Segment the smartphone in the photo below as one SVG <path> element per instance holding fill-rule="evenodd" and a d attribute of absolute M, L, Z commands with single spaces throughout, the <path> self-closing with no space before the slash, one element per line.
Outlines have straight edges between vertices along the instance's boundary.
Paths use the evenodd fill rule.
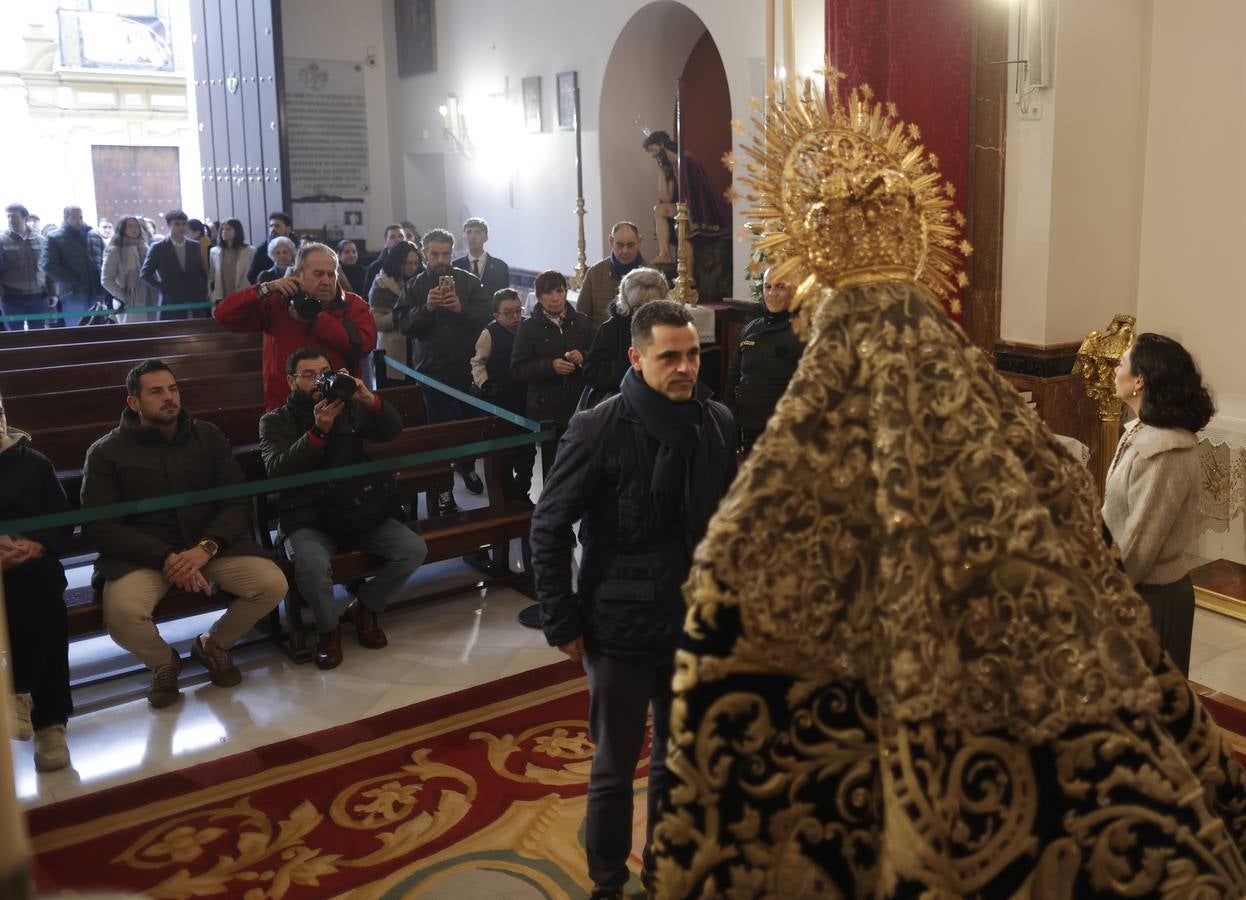
<path fill-rule="evenodd" d="M 440 291 L 444 292 L 448 291 L 452 293 L 455 291 L 455 282 L 452 275 L 442 275 L 440 277 L 438 286 Z"/>

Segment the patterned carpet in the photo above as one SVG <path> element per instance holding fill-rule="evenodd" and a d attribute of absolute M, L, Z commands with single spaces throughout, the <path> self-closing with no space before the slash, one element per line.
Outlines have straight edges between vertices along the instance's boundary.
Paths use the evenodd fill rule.
<path fill-rule="evenodd" d="M 141 892 L 150 898 L 231 897 L 245 898 L 404 897 L 491 898 L 583 898 L 589 893 L 582 839 L 587 777 L 593 749 L 586 732 L 587 694 L 585 677 L 576 665 L 561 663 L 346 725 L 30 812 L 38 887 L 44 891 L 106 889 Z M 647 752 L 637 773 L 637 790 L 644 788 Z M 635 832 L 643 837 L 644 802 L 640 802 Z"/>

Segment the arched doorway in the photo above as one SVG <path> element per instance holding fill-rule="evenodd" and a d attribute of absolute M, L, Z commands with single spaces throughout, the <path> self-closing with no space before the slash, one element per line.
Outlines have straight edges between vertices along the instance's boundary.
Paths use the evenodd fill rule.
<path fill-rule="evenodd" d="M 653 209 L 657 196 L 657 168 L 640 147 L 644 137 L 639 124 L 674 135 L 675 88 L 678 80 L 683 78 L 683 125 L 685 152 L 697 157 L 709 175 L 713 190 L 720 195 L 730 182 L 730 174 L 721 163 L 722 156 L 731 149 L 731 103 L 725 70 L 717 46 L 703 21 L 687 7 L 674 0 L 658 0 L 640 9 L 622 29 L 613 47 L 604 74 L 599 118 L 603 224 L 607 228 L 620 219 L 637 222 L 643 236 L 643 254 L 650 259 L 656 251 Z M 733 267 L 730 227 L 719 245 L 697 258 L 697 283 L 704 299 L 718 299 L 731 293 Z"/>

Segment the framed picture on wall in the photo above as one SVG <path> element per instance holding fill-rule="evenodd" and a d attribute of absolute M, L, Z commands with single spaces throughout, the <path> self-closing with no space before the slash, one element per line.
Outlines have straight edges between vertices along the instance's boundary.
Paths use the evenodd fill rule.
<path fill-rule="evenodd" d="M 541 80 L 540 76 L 522 78 L 522 89 L 524 116 L 526 131 L 535 133 L 542 131 L 541 101 Z"/>
<path fill-rule="evenodd" d="M 395 0 L 398 76 L 402 78 L 435 72 L 437 68 L 435 16 L 435 0 Z"/>
<path fill-rule="evenodd" d="M 577 86 L 577 71 L 557 73 L 556 84 L 558 104 L 558 124 L 560 129 L 575 129 L 575 114 L 574 91 Z"/>

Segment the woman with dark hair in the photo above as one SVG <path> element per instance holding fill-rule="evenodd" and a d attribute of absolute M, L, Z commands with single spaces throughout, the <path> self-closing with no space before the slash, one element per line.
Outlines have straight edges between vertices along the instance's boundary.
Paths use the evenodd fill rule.
<path fill-rule="evenodd" d="M 245 235 L 241 221 L 235 218 L 229 218 L 220 225 L 218 244 L 210 249 L 210 259 L 212 278 L 210 297 L 213 302 L 217 302 L 248 284 L 247 275 L 255 251 L 245 240 Z"/>
<path fill-rule="evenodd" d="M 339 275 L 345 281 L 342 285 L 343 289 L 365 297 L 363 286 L 366 278 L 365 267 L 359 263 L 359 255 L 357 246 L 354 241 L 347 239 L 338 242 L 336 246 L 339 260 Z"/>
<path fill-rule="evenodd" d="M 1119 549 L 1126 573 L 1151 610 L 1152 624 L 1160 635 L 1161 643 L 1179 669 L 1188 676 L 1194 609 L 1194 591 L 1183 560 L 1185 550 L 1198 534 L 1200 475 L 1196 433 L 1205 427 L 1216 409 L 1189 352 L 1179 342 L 1155 333 L 1140 334 L 1116 368 L 1116 394 L 1136 415 L 1119 441 L 1105 487 L 1103 519 Z"/>
<path fill-rule="evenodd" d="M 117 224 L 112 238 L 105 247 L 102 264 L 102 283 L 105 289 L 128 310 L 156 306 L 156 292 L 140 278 L 140 272 L 148 247 L 141 219 L 131 216 L 121 217 Z M 155 318 L 154 314 L 136 313 L 118 317 L 118 321 L 137 322 Z"/>
<path fill-rule="evenodd" d="M 567 281 L 559 271 L 547 270 L 535 277 L 534 288 L 538 302 L 531 316 L 522 323 L 517 331 L 512 352 L 511 369 L 513 377 L 528 384 L 526 407 L 528 417 L 540 421 L 551 421 L 556 425 L 557 436 L 561 436 L 574 412 L 584 386 L 583 366 L 592 338 L 591 323 L 587 316 L 577 312 L 567 302 Z M 557 440 L 542 447 L 542 468 L 547 472 L 552 464 Z"/>
<path fill-rule="evenodd" d="M 394 321 L 393 310 L 403 292 L 404 286 L 422 270 L 421 254 L 415 245 L 405 240 L 397 243 L 388 250 L 380 272 L 374 280 L 369 293 L 368 298 L 378 330 L 378 348 L 387 355 L 404 364 L 408 362 L 407 337 L 398 328 Z M 402 382 L 405 376 L 396 369 L 385 367 L 386 378 L 392 382 Z"/>

